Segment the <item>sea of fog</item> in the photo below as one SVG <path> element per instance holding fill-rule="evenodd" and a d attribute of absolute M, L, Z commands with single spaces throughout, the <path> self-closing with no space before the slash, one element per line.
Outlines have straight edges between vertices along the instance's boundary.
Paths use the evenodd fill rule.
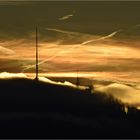
<path fill-rule="evenodd" d="M 97 92 L 96 91 L 109 95 L 111 95 L 116 98 L 123 102 L 123 103 L 136 106 L 138 108 L 140 108 L 140 80 L 138 75 L 136 72 L 136 75 L 129 73 L 127 74 L 119 73 L 118 76 L 116 72 L 116 74 L 110 73 L 110 74 L 98 72 L 90 73 L 92 72 L 86 73 L 78 72 L 80 73 L 74 73 L 70 72 L 72 73 L 45 73 L 39 74 L 39 80 L 42 81 L 49 83 L 62 85 L 66 86 L 70 86 L 76 88 L 77 86 L 69 79 L 71 78 L 75 79 L 75 82 L 78 76 L 80 84 L 79 88 L 85 89 L 84 88 L 85 85 L 89 85 L 94 87 L 93 94 Z M 35 74 L 27 73 L 26 74 L 22 73 L 13 73 L 4 72 L 0 73 L 0 79 L 11 78 L 19 77 L 22 78 L 29 78 L 33 79 L 35 76 Z M 60 77 L 58 78 L 63 79 L 63 83 L 62 81 L 54 81 L 50 78 L 54 77 L 52 78 Z M 89 80 L 90 81 L 84 80 L 88 83 L 86 84 L 82 84 L 84 83 L 80 82 L 81 78 L 85 79 L 84 78 Z M 132 78 L 129 77 L 133 76 L 132 77 Z"/>
<path fill-rule="evenodd" d="M 94 91 L 98 91 L 105 94 L 111 95 L 116 98 L 123 102 L 123 103 L 133 105 L 137 107 L 138 108 L 140 108 L 140 73 L 136 72 L 125 72 L 127 73 L 121 72 L 77 72 L 70 72 L 64 73 L 48 73 L 40 74 L 40 76 L 42 76 L 46 78 L 53 77 L 63 77 L 64 80 L 67 77 L 82 78 L 86 78 L 90 80 L 86 85 L 90 84 L 94 87 Z M 79 83 L 82 84 L 83 84 L 83 82 Z M 67 78 L 66 80 L 68 80 Z M 70 80 L 69 82 L 71 82 Z"/>

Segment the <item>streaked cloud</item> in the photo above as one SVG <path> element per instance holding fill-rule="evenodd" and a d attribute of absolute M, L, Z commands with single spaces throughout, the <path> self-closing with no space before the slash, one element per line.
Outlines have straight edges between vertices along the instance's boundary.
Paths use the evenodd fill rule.
<path fill-rule="evenodd" d="M 75 10 L 73 10 L 73 12 L 71 14 L 65 15 L 57 19 L 60 20 L 66 20 L 73 16 L 74 16 L 75 12 Z"/>
<path fill-rule="evenodd" d="M 73 35 L 79 35 L 79 33 L 77 32 L 66 31 L 64 30 L 51 28 L 44 28 L 47 30 L 53 31 L 66 34 Z"/>
<path fill-rule="evenodd" d="M 9 55 L 16 54 L 14 53 L 16 52 L 11 49 L 5 48 L 7 47 L 0 46 L 0 53 L 7 55 Z"/>
<path fill-rule="evenodd" d="M 140 24 L 136 24 L 138 25 L 135 25 L 135 27 L 140 27 Z"/>
<path fill-rule="evenodd" d="M 55 55 L 44 60 L 38 63 L 38 67 L 39 66 L 44 63 L 48 61 L 52 60 L 57 57 L 57 54 L 55 54 Z M 34 64 L 32 65 L 27 65 L 23 66 L 26 67 L 21 71 L 24 72 L 29 69 L 34 68 L 37 66 Z"/>
<path fill-rule="evenodd" d="M 23 4 L 21 2 L 17 1 L 8 1 L 4 0 L 6 1 L 0 1 L 0 5 L 18 5 Z"/>
<path fill-rule="evenodd" d="M 57 19 L 60 20 L 66 20 L 75 15 L 71 14 L 68 14 L 68 15 L 63 16 Z"/>

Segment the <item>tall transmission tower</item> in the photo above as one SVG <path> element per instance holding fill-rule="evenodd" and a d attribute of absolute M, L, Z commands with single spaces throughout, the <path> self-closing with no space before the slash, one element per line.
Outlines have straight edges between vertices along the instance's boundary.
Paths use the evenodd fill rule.
<path fill-rule="evenodd" d="M 38 30 L 36 26 L 36 75 L 35 80 L 38 81 Z"/>

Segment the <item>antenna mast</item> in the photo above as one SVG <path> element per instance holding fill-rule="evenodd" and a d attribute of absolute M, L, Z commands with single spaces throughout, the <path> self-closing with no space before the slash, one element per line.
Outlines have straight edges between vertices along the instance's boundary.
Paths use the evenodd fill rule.
<path fill-rule="evenodd" d="M 77 87 L 78 87 L 80 83 L 79 82 L 78 71 L 77 69 L 77 79 L 76 83 Z"/>
<path fill-rule="evenodd" d="M 38 81 L 38 31 L 36 26 L 36 76 L 35 80 Z"/>

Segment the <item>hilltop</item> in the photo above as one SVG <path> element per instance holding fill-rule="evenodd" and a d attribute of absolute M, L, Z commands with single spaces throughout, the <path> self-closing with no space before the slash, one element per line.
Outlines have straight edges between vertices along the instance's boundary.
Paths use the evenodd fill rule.
<path fill-rule="evenodd" d="M 110 96 L 108 96 L 98 93 L 90 93 L 90 91 L 75 88 L 63 85 L 59 85 L 37 81 L 29 79 L 23 78 L 15 78 L 11 79 L 0 79 L 0 133 L 0 138 L 136 138 L 140 137 L 139 131 L 140 129 L 140 111 L 133 107 L 127 107 L 127 114 L 124 104 Z"/>

